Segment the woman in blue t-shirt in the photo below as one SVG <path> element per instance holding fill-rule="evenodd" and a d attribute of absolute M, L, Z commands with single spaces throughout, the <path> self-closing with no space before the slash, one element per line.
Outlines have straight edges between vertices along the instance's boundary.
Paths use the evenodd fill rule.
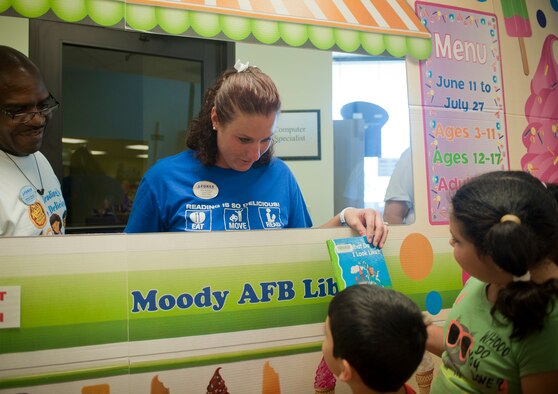
<path fill-rule="evenodd" d="M 220 230 L 231 231 L 261 229 L 296 228 L 312 227 L 312 222 L 296 179 L 285 163 L 273 155 L 273 133 L 281 105 L 279 93 L 272 79 L 258 68 L 237 62 L 234 69 L 225 71 L 213 86 L 205 92 L 200 112 L 190 125 L 186 143 L 189 150 L 160 160 L 144 175 L 137 192 L 126 229 L 126 233 L 172 231 L 207 231 Z M 349 208 L 344 209 L 321 227 L 332 227 L 346 224 L 362 235 L 366 235 L 375 246 L 383 247 L 388 231 L 379 214 L 372 209 Z"/>

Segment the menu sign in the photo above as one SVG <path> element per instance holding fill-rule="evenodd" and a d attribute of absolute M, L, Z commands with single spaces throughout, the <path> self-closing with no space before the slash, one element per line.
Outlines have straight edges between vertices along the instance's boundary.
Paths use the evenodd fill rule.
<path fill-rule="evenodd" d="M 415 2 L 416 13 L 432 35 L 433 50 L 430 58 L 420 63 L 422 103 L 425 138 L 426 165 L 430 223 L 434 225 L 448 224 L 449 220 L 449 205 L 451 196 L 465 180 L 480 173 L 501 169 L 509 169 L 508 147 L 506 129 L 498 27 L 496 15 L 431 3 Z"/>

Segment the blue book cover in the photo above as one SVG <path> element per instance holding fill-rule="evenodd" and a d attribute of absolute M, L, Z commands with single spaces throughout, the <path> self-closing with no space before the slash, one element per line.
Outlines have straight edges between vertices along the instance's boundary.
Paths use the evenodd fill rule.
<path fill-rule="evenodd" d="M 392 287 L 391 280 L 383 254 L 380 248 L 375 247 L 368 243 L 365 236 L 356 237 L 333 239 L 326 241 L 328 249 L 339 291 L 349 286 L 364 283 L 370 283 L 386 287 Z"/>

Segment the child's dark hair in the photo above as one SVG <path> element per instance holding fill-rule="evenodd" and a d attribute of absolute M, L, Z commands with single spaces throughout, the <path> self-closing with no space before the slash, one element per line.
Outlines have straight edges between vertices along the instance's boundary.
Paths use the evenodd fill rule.
<path fill-rule="evenodd" d="M 497 171 L 478 176 L 461 186 L 452 199 L 452 218 L 456 220 L 464 237 L 475 245 L 478 256 L 489 256 L 500 268 L 516 277 L 520 277 L 547 260 L 556 247 L 558 240 L 558 209 L 556 200 L 542 182 L 528 173 L 520 171 Z M 499 321 L 498 312 L 511 322 L 513 327 L 511 337 L 520 339 L 543 328 L 546 317 L 550 311 L 558 294 L 558 280 L 552 279 L 539 284 L 532 281 L 513 281 L 500 291 L 491 313 Z M 515 216 L 518 220 L 502 220 L 505 215 Z"/>
<path fill-rule="evenodd" d="M 397 391 L 409 379 L 420 363 L 424 354 L 427 334 L 421 311 L 415 303 L 400 292 L 370 284 L 361 284 L 348 287 L 336 295 L 330 303 L 328 313 L 330 328 L 333 340 L 333 356 L 347 360 L 360 376 L 364 384 L 374 390 L 381 392 Z"/>
<path fill-rule="evenodd" d="M 236 115 L 242 114 L 267 116 L 273 113 L 279 113 L 281 106 L 280 97 L 276 86 L 270 77 L 258 68 L 250 66 L 240 73 L 233 69 L 225 71 L 218 79 L 214 86 L 206 90 L 202 102 L 201 110 L 196 118 L 192 120 L 188 132 L 186 143 L 187 147 L 198 152 L 197 156 L 204 165 L 214 165 L 216 161 L 218 152 L 216 132 L 213 128 L 211 117 L 211 109 L 215 107 L 219 122 L 225 125 L 233 120 Z M 254 165 L 266 165 L 273 156 L 273 145 L 267 150 Z"/>
<path fill-rule="evenodd" d="M 556 183 L 548 183 L 546 186 L 551 195 L 553 196 L 557 203 L 557 208 L 558 210 L 558 184 Z M 554 248 L 549 257 L 554 263 L 558 265 L 558 243 L 556 244 L 555 244 Z M 558 215 L 558 211 L 557 210 L 557 215 Z"/>

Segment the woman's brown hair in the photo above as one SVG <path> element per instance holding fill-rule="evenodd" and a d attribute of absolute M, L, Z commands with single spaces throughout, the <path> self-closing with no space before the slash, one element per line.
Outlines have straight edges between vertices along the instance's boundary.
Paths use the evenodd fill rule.
<path fill-rule="evenodd" d="M 214 165 L 216 161 L 218 152 L 216 132 L 213 128 L 211 117 L 211 111 L 214 106 L 220 123 L 225 125 L 233 120 L 238 114 L 259 115 L 267 116 L 273 113 L 279 113 L 281 105 L 280 97 L 277 88 L 271 78 L 256 67 L 251 66 L 243 71 L 227 70 L 220 76 L 215 84 L 205 92 L 201 109 L 197 117 L 190 124 L 186 141 L 187 148 L 197 151 L 197 158 L 205 165 Z M 273 155 L 273 144 L 260 158 L 254 165 L 264 165 L 270 162 Z"/>

